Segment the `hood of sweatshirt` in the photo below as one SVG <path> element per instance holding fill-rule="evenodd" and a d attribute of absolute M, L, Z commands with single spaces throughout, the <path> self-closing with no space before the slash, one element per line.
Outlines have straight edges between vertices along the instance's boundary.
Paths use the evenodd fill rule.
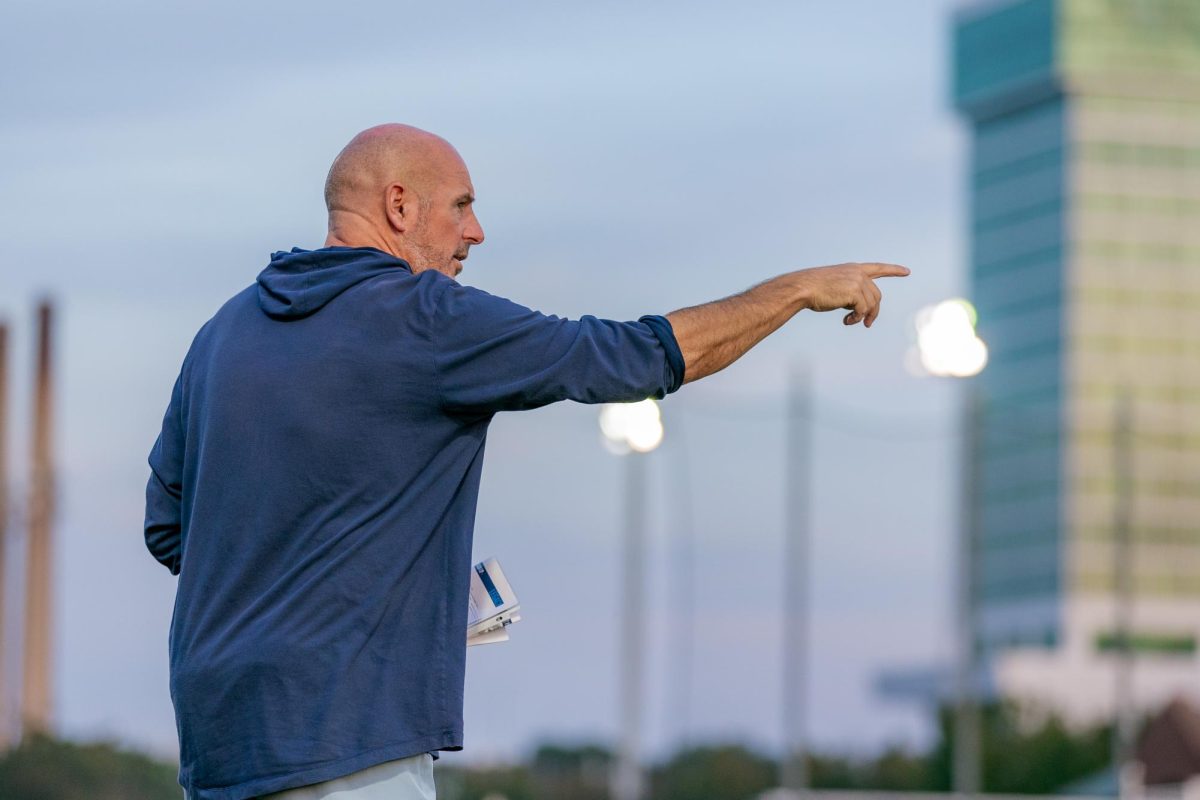
<path fill-rule="evenodd" d="M 259 304 L 266 314 L 275 319 L 293 319 L 308 316 L 354 285 L 390 270 L 400 269 L 411 271 L 407 262 L 374 248 L 334 246 L 313 250 L 294 248 L 289 252 L 279 251 L 273 253 L 269 264 L 257 277 Z"/>

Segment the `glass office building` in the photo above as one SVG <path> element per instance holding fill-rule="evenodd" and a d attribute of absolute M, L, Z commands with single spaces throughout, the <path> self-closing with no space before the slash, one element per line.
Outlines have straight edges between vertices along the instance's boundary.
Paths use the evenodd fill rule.
<path fill-rule="evenodd" d="M 1119 397 L 1127 396 L 1130 533 L 1128 555 L 1139 704 L 1154 705 L 1176 691 L 1200 692 L 1200 265 L 1200 0 L 1012 0 L 969 4 L 956 16 L 953 28 L 954 103 L 969 127 L 970 291 L 979 313 L 978 331 L 990 349 L 990 363 L 977 380 L 981 397 L 977 459 L 976 631 L 995 686 L 1001 693 L 1032 696 L 1080 719 L 1111 713 L 1116 566 Z"/>

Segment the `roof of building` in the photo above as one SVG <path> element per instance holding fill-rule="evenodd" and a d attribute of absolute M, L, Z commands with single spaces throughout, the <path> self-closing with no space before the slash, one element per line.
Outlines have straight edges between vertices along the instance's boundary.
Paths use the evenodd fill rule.
<path fill-rule="evenodd" d="M 1179 784 L 1196 775 L 1200 775 L 1200 710 L 1184 699 L 1177 697 L 1166 708 L 1149 720 L 1138 742 L 1137 757 L 1145 766 L 1144 781 L 1146 785 Z"/>

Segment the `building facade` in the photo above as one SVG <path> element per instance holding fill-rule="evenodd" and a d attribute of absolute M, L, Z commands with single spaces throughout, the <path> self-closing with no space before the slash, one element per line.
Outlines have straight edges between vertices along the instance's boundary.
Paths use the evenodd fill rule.
<path fill-rule="evenodd" d="M 975 630 L 991 685 L 1001 694 L 1036 700 L 1081 723 L 1107 717 L 1114 709 L 1119 564 L 1128 566 L 1136 704 L 1152 709 L 1180 691 L 1200 698 L 1200 297 L 1200 0 L 1010 0 L 971 4 L 956 16 L 953 33 L 954 101 L 970 130 L 969 198 L 971 295 L 979 312 L 978 331 L 990 348 L 989 365 L 976 380 L 980 395 L 975 500 Z M 1118 524 L 1120 485 L 1127 486 L 1128 527 Z"/>

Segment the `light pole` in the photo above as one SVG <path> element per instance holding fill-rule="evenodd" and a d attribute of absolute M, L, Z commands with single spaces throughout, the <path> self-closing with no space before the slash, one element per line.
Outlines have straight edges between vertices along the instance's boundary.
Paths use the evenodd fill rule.
<path fill-rule="evenodd" d="M 956 636 L 953 788 L 959 795 L 972 796 L 981 792 L 981 760 L 982 742 L 978 687 L 980 667 L 977 649 L 978 555 L 980 532 L 980 505 L 983 408 L 980 392 L 973 381 L 969 384 L 963 417 L 961 530 L 957 552 L 955 619 Z M 981 372 L 987 362 L 987 347 L 975 332 L 977 317 L 974 307 L 966 300 L 952 299 L 921 310 L 916 317 L 917 347 L 909 354 L 914 370 L 923 374 L 946 377 L 969 378 Z"/>
<path fill-rule="evenodd" d="M 645 598 L 645 467 L 643 455 L 655 449 L 662 442 L 663 430 L 659 408 L 652 399 L 636 403 L 604 405 L 600 413 L 600 425 L 607 449 L 625 458 L 625 528 L 623 540 L 623 562 L 621 628 L 620 714 L 621 734 L 616 771 L 612 785 L 613 800 L 640 800 L 643 794 L 643 781 L 638 759 L 641 722 L 643 659 L 645 632 L 644 616 Z"/>
<path fill-rule="evenodd" d="M 1121 386 L 1118 390 L 1113 412 L 1113 459 L 1115 491 L 1113 513 L 1114 626 L 1116 635 L 1114 701 L 1114 724 L 1112 740 L 1112 763 L 1118 778 L 1118 798 L 1134 797 L 1140 780 L 1135 762 L 1136 714 L 1134 700 L 1132 639 L 1135 567 L 1135 552 L 1132 533 L 1133 495 L 1132 489 L 1133 473 L 1133 398 L 1129 387 Z"/>
<path fill-rule="evenodd" d="M 784 607 L 782 699 L 784 746 L 781 781 L 787 797 L 799 800 L 808 787 L 809 780 L 807 758 L 806 722 L 809 651 L 809 617 L 808 600 L 810 581 L 809 559 L 811 548 L 810 520 L 811 494 L 812 415 L 811 378 L 807 365 L 796 361 L 790 371 L 788 396 L 785 507 Z"/>
<path fill-rule="evenodd" d="M 7 375 L 8 329 L 4 322 L 0 320 L 0 753 L 5 752 L 10 745 L 8 679 L 5 660 L 8 652 L 8 641 L 4 622 L 7 611 L 4 594 L 8 591 L 6 577 L 6 561 L 8 510 L 7 437 Z"/>

